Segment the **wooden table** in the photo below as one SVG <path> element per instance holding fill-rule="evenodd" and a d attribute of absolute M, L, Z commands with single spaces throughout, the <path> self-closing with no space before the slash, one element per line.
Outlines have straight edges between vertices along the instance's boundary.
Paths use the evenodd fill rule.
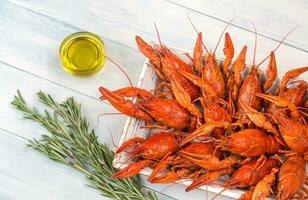
<path fill-rule="evenodd" d="M 69 96 L 74 96 L 82 103 L 84 112 L 92 123 L 93 128 L 96 124 L 96 118 L 100 113 L 115 111 L 108 103 L 99 101 L 98 86 L 104 86 L 114 90 L 129 84 L 121 72 L 112 63 L 107 62 L 105 68 L 95 76 L 84 78 L 73 77 L 64 72 L 59 65 L 58 56 L 59 43 L 68 35 L 74 32 L 85 30 L 95 33 L 102 37 L 107 47 L 109 57 L 123 66 L 136 84 L 144 58 L 136 48 L 134 37 L 137 34 L 148 40 L 157 41 L 153 22 L 157 23 L 163 42 L 169 45 L 186 49 L 192 50 L 197 35 L 189 23 L 186 15 L 189 14 L 197 28 L 204 33 L 205 42 L 209 49 L 213 49 L 223 28 L 232 17 L 234 12 L 237 16 L 228 30 L 233 40 L 237 55 L 244 44 L 248 44 L 247 64 L 252 62 L 254 36 L 251 21 L 255 24 L 258 34 L 257 62 L 261 60 L 276 46 L 278 41 L 292 28 L 297 25 L 302 26 L 289 36 L 277 53 L 277 62 L 281 73 L 291 68 L 307 65 L 308 59 L 308 12 L 308 1 L 291 1 L 284 0 L 277 2 L 262 0 L 255 2 L 251 2 L 239 0 L 230 1 L 198 0 L 193 1 L 177 0 L 157 0 L 153 1 L 135 0 L 103 0 L 52 0 L 11 0 L 7 1 L 1 0 L 0 5 L 0 155 L 0 200 L 94 200 L 104 199 L 97 191 L 86 186 L 87 182 L 83 175 L 65 166 L 56 163 L 27 147 L 27 140 L 37 137 L 45 131 L 37 125 L 21 118 L 21 114 L 13 109 L 10 103 L 17 89 L 21 90 L 25 98 L 31 105 L 40 106 L 35 97 L 35 93 L 40 90 L 50 93 L 58 100 L 62 100 Z M 118 142 L 125 119 L 124 116 L 107 116 L 102 118 L 96 131 L 102 141 L 108 143 L 112 147 L 111 136 Z M 161 192 L 160 199 L 204 199 L 207 194 L 203 191 L 195 191 L 185 194 L 183 186 L 176 185 L 166 189 L 166 185 L 153 185 L 145 182 L 146 186 Z M 221 56 L 223 44 L 220 44 L 217 54 Z M 219 199 L 228 199 L 223 196 Z"/>

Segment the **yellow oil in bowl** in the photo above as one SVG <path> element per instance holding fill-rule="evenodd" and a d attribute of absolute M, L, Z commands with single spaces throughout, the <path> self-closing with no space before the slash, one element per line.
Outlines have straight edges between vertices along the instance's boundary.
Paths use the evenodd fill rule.
<path fill-rule="evenodd" d="M 68 36 L 68 37 L 64 39 L 60 46 L 59 52 L 60 56 L 60 61 L 62 66 L 64 70 L 73 75 L 80 76 L 87 76 L 92 75 L 98 72 L 102 68 L 106 61 L 104 44 L 102 40 L 96 35 L 89 32 L 78 32 Z"/>

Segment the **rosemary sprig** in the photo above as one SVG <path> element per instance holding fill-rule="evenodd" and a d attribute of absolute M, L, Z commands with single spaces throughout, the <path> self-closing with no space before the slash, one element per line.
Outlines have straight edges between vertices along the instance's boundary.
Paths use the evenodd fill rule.
<path fill-rule="evenodd" d="M 81 113 L 81 105 L 75 101 L 73 97 L 70 97 L 62 103 L 57 103 L 50 95 L 46 95 L 41 91 L 37 93 L 40 102 L 41 102 L 49 108 L 42 113 L 39 113 L 36 108 L 30 109 L 22 97 L 18 90 L 16 95 L 11 103 L 15 108 L 23 113 L 24 118 L 32 120 L 38 123 L 47 130 L 50 134 L 43 134 L 39 140 L 34 139 L 29 141 L 29 146 L 47 156 L 53 160 L 70 166 L 84 173 L 90 182 L 91 186 L 101 191 L 101 195 L 114 199 L 123 200 L 127 199 L 144 200 L 157 200 L 156 194 L 152 191 L 144 192 L 139 176 L 122 179 L 114 179 L 112 176 L 115 170 L 112 164 L 114 153 L 104 144 L 99 143 L 95 134 L 94 130 L 89 128 L 89 124 L 86 119 Z"/>

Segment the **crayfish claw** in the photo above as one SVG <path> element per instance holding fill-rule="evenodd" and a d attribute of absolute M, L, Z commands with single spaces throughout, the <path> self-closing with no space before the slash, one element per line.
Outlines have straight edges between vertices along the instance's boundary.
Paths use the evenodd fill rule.
<path fill-rule="evenodd" d="M 149 180 L 148 178 L 148 180 L 152 183 L 171 183 L 176 181 L 180 179 L 177 175 L 176 172 L 172 171 L 170 171 L 168 172 L 163 175 L 156 177 L 153 178 Z"/>
<path fill-rule="evenodd" d="M 108 90 L 107 88 L 101 87 L 99 89 L 100 93 L 101 91 L 102 96 L 101 98 L 108 100 L 118 111 L 126 115 L 134 117 L 143 119 L 148 122 L 152 122 L 153 120 L 147 113 L 140 109 L 131 101 L 126 99 L 120 95 Z"/>
<path fill-rule="evenodd" d="M 261 93 L 256 93 L 255 96 L 262 98 L 271 102 L 277 105 L 278 106 L 282 107 L 286 107 L 291 103 L 288 100 L 283 97 L 279 96 L 269 95 L 268 93 L 268 95 Z"/>
<path fill-rule="evenodd" d="M 186 144 L 194 139 L 204 135 L 208 135 L 210 133 L 216 128 L 221 128 L 226 127 L 230 125 L 230 123 L 225 121 L 211 121 L 201 126 L 193 132 L 191 133 L 185 138 L 180 142 L 179 146 L 182 146 Z"/>
<path fill-rule="evenodd" d="M 171 163 L 175 158 L 175 157 L 173 154 L 171 157 L 171 152 L 170 152 L 166 154 L 158 164 L 157 164 L 148 178 L 148 181 L 152 182 L 152 180 L 156 179 L 156 176 L 164 170 L 166 169 L 169 164 L 171 164 Z"/>
<path fill-rule="evenodd" d="M 132 146 L 137 143 L 141 143 L 145 141 L 144 140 L 143 138 L 142 138 L 137 137 L 133 138 L 129 140 L 128 140 L 125 142 L 117 149 L 116 154 L 118 154 L 125 150 L 127 148 Z"/>
<path fill-rule="evenodd" d="M 193 182 L 187 187 L 185 191 L 188 192 L 199 187 L 203 185 L 206 185 L 212 183 L 220 177 L 224 175 L 232 173 L 234 170 L 231 168 L 227 168 L 229 169 L 224 169 L 216 171 L 212 171 L 208 172 L 197 178 L 193 180 Z"/>

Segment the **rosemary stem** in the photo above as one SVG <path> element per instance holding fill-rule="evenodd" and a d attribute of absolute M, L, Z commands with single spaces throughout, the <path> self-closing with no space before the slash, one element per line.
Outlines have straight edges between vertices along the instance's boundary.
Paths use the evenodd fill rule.
<path fill-rule="evenodd" d="M 37 93 L 40 102 L 49 108 L 41 113 L 35 108 L 30 108 L 17 90 L 17 94 L 11 103 L 15 108 L 23 113 L 24 118 L 29 119 L 38 123 L 48 131 L 48 134 L 42 135 L 39 140 L 30 140 L 28 145 L 53 160 L 65 164 L 82 172 L 88 179 L 91 185 L 90 186 L 100 190 L 102 195 L 113 199 L 122 200 L 126 199 L 145 200 L 157 200 L 156 194 L 152 191 L 146 192 L 142 192 L 141 180 L 139 176 L 122 179 L 115 179 L 111 177 L 116 170 L 112 165 L 114 154 L 105 144 L 100 144 L 97 139 L 94 130 L 90 129 L 88 122 L 81 112 L 81 105 L 72 97 L 67 98 L 64 102 L 60 103 L 56 102 L 51 96 L 41 91 Z"/>

